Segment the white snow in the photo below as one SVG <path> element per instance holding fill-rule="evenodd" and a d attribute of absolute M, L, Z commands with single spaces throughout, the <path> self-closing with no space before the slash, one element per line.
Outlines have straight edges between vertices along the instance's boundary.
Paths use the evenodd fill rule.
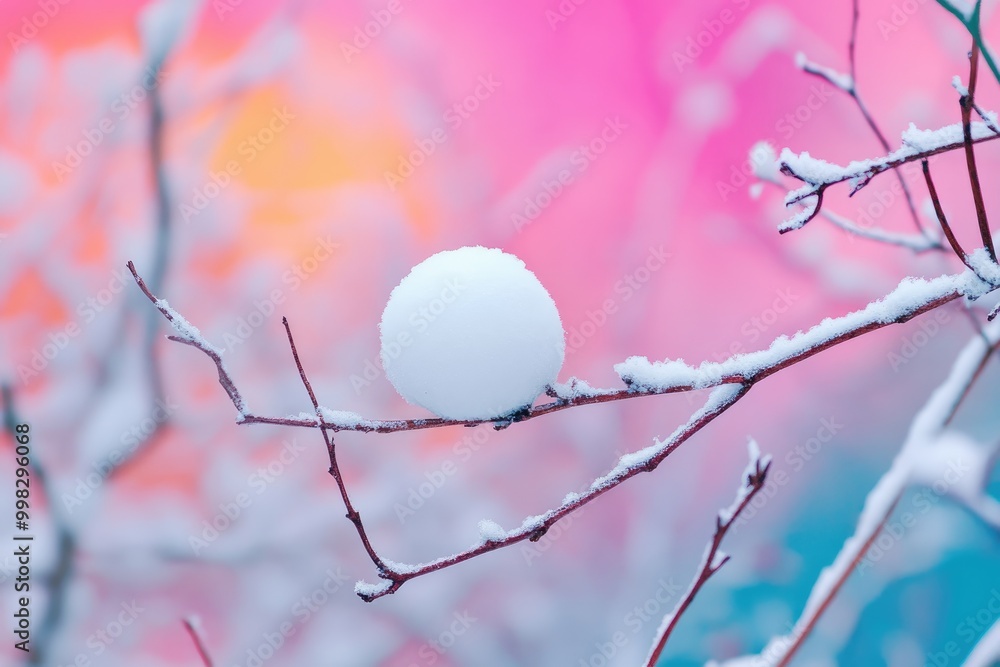
<path fill-rule="evenodd" d="M 987 347 L 1000 339 L 1000 321 L 984 327 L 983 335 L 975 335 L 963 349 L 953 365 L 948 377 L 934 392 L 912 421 L 907 438 L 892 465 L 868 495 L 854 533 L 846 539 L 834 562 L 822 571 L 816 581 L 800 617 L 790 634 L 773 638 L 752 664 L 774 664 L 785 656 L 793 641 L 819 611 L 824 601 L 830 597 L 839 581 L 848 576 L 863 555 L 866 542 L 876 534 L 909 484 L 931 484 L 944 477 L 955 454 L 968 456 L 963 463 L 968 463 L 968 482 L 958 482 L 954 495 L 961 500 L 993 469 L 991 459 L 980 455 L 980 450 L 968 457 L 972 450 L 967 437 L 951 435 L 944 431 L 946 421 L 976 375 L 979 362 L 987 352 Z M 721 663 L 726 667 L 748 664 L 747 657 Z M 929 447 L 939 447 L 944 451 L 933 454 L 933 461 L 922 460 L 930 454 Z M 986 469 L 975 470 L 973 466 L 984 464 Z"/>
<path fill-rule="evenodd" d="M 319 410 L 323 420 L 329 424 L 334 424 L 338 429 L 353 430 L 374 427 L 373 422 L 354 412 L 341 410 L 334 410 L 321 406 Z"/>
<path fill-rule="evenodd" d="M 989 628 L 976 645 L 963 664 L 963 667 L 994 667 L 1000 660 L 1000 619 Z"/>
<path fill-rule="evenodd" d="M 183 31 L 189 27 L 201 4 L 200 0 L 156 0 L 143 8 L 138 17 L 138 27 L 141 39 L 148 61 L 158 66 L 183 36 Z"/>
<path fill-rule="evenodd" d="M 805 182 L 804 186 L 789 192 L 785 199 L 786 205 L 802 202 L 807 207 L 778 226 L 782 232 L 800 228 L 809 219 L 811 211 L 815 208 L 817 194 L 823 187 L 848 180 L 852 195 L 865 186 L 877 174 L 896 166 L 917 155 L 961 144 L 964 139 L 962 123 L 957 123 L 932 130 L 920 130 L 912 123 L 901 135 L 902 146 L 885 156 L 873 159 L 853 161 L 843 167 L 811 156 L 808 152 L 796 154 L 786 147 L 778 157 L 783 171 Z M 973 141 L 996 136 L 988 124 L 981 122 L 973 122 L 970 128 Z M 808 198 L 812 198 L 808 204 L 802 201 Z"/>
<path fill-rule="evenodd" d="M 808 60 L 804 53 L 798 52 L 795 57 L 795 62 L 798 67 L 804 71 L 813 74 L 821 76 L 840 89 L 848 92 L 852 91 L 854 87 L 854 82 L 851 76 L 847 74 L 839 72 L 833 69 L 813 62 Z"/>
<path fill-rule="evenodd" d="M 631 357 L 613 367 L 621 378 L 635 390 L 663 391 L 679 387 L 705 388 L 750 379 L 761 372 L 869 324 L 893 322 L 936 300 L 957 292 L 974 299 L 992 289 L 969 270 L 961 274 L 947 275 L 929 280 L 918 278 L 904 278 L 893 292 L 859 310 L 837 318 L 827 318 L 804 333 L 800 331 L 791 337 L 781 336 L 775 339 L 767 349 L 734 356 L 722 362 L 703 362 L 698 368 L 687 364 L 681 359 L 652 362 L 646 357 Z"/>
<path fill-rule="evenodd" d="M 614 393 L 618 390 L 594 388 L 585 381 L 572 376 L 566 383 L 560 383 L 554 382 L 550 385 L 553 392 L 558 399 L 565 401 L 571 401 L 576 399 L 600 396 Z"/>
<path fill-rule="evenodd" d="M 501 541 L 507 538 L 508 534 L 499 524 L 489 519 L 484 519 L 479 521 L 478 526 L 479 533 L 483 543 Z"/>
<path fill-rule="evenodd" d="M 733 502 L 726 508 L 720 510 L 719 517 L 723 523 L 728 523 L 733 517 L 738 508 L 750 493 L 752 488 L 748 483 L 749 477 L 757 472 L 758 466 L 762 470 L 771 462 L 771 455 L 762 456 L 758 444 L 754 439 L 750 438 L 747 445 L 749 461 L 742 474 L 740 488 Z"/>
<path fill-rule="evenodd" d="M 551 296 L 520 259 L 499 250 L 476 246 L 441 252 L 415 266 L 392 292 L 381 319 L 381 358 L 387 377 L 403 398 L 444 418 L 457 420 L 490 419 L 508 415 L 531 404 L 556 378 L 564 360 L 565 342 L 561 320 Z"/>
<path fill-rule="evenodd" d="M 391 587 L 392 582 L 388 580 L 382 580 L 374 584 L 363 580 L 358 580 L 355 585 L 354 591 L 357 595 L 365 597 L 371 597 L 383 593 Z"/>

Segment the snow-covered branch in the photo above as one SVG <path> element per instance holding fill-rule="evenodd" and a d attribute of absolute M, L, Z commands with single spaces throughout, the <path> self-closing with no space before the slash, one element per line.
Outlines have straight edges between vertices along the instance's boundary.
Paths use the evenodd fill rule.
<path fill-rule="evenodd" d="M 908 163 L 927 159 L 935 155 L 964 148 L 963 125 L 959 122 L 934 130 L 921 130 L 912 124 L 902 134 L 900 147 L 886 155 L 870 159 L 853 161 L 842 167 L 811 156 L 808 152 L 795 153 L 785 147 L 778 157 L 781 172 L 802 181 L 805 185 L 788 193 L 784 203 L 789 205 L 801 202 L 805 206 L 804 210 L 785 220 L 779 227 L 781 234 L 800 228 L 818 215 L 825 191 L 828 187 L 844 182 L 849 182 L 850 194 L 854 194 L 867 185 L 875 176 Z M 986 122 L 972 122 L 970 126 L 971 142 L 975 144 L 1000 138 Z"/>
<path fill-rule="evenodd" d="M 756 495 L 764 486 L 771 463 L 770 455 L 762 457 L 756 442 L 751 439 L 748 444 L 750 461 L 742 476 L 743 483 L 740 488 L 735 499 L 728 508 L 721 510 L 717 516 L 715 532 L 710 543 L 706 547 L 698 573 L 692 581 L 684 595 L 671 612 L 665 616 L 658 630 L 649 655 L 645 663 L 645 667 L 654 667 L 679 619 L 692 602 L 705 583 L 729 560 L 730 556 L 720 551 L 720 545 L 726 534 L 735 521 Z"/>
<path fill-rule="evenodd" d="M 396 563 L 380 557 L 368 541 L 359 516 L 350 504 L 342 478 L 337 481 L 351 518 L 383 582 L 376 584 L 359 583 L 356 592 L 367 601 L 395 592 L 407 580 L 463 562 L 479 555 L 526 540 L 539 540 L 556 521 L 639 473 L 653 470 L 673 451 L 745 395 L 756 382 L 831 347 L 887 325 L 902 322 L 963 296 L 970 299 L 978 298 L 1000 286 L 1000 268 L 978 259 L 983 268 L 978 272 L 969 271 L 928 280 L 907 278 L 892 293 L 860 310 L 839 318 L 829 318 L 806 332 L 776 339 L 767 350 L 734 356 L 724 362 L 706 362 L 696 368 L 678 360 L 655 362 L 635 356 L 614 367 L 628 388 L 623 390 L 594 390 L 581 381 L 550 390 L 557 400 L 529 410 L 499 426 L 579 405 L 650 395 L 715 388 L 706 404 L 668 438 L 632 454 L 624 455 L 610 473 L 594 481 L 585 493 L 568 495 L 560 506 L 541 515 L 527 518 L 520 527 L 506 532 L 490 525 L 481 542 L 462 552 L 430 562 L 414 565 Z M 321 407 L 309 387 L 315 414 L 285 419 L 259 418 L 249 413 L 221 358 L 221 351 L 210 344 L 191 323 L 151 292 L 130 262 L 129 267 L 139 287 L 176 329 L 171 339 L 196 347 L 210 357 L 218 369 L 220 381 L 239 411 L 241 423 L 272 423 L 319 428 L 324 434 L 331 460 L 331 474 L 336 466 L 333 442 L 325 431 L 349 430 L 387 432 L 482 422 L 433 419 L 378 422 L 347 413 L 335 413 Z"/>
<path fill-rule="evenodd" d="M 548 395 L 556 400 L 532 407 L 499 420 L 457 420 L 438 418 L 398 420 L 375 420 L 345 411 L 336 411 L 320 406 L 317 413 L 280 418 L 255 415 L 250 412 L 222 360 L 222 352 L 203 337 L 200 332 L 162 299 L 153 294 L 129 261 L 128 267 L 141 290 L 174 327 L 177 334 L 168 338 L 199 349 L 212 359 L 218 370 L 220 382 L 237 409 L 240 424 L 269 424 L 346 431 L 385 433 L 451 426 L 471 426 L 491 422 L 497 428 L 578 406 L 656 395 L 684 392 L 721 386 L 751 384 L 841 343 L 892 324 L 902 323 L 961 297 L 977 299 L 1000 286 L 1000 267 L 973 253 L 977 270 L 930 279 L 906 278 L 890 293 L 862 309 L 837 318 L 828 318 L 805 332 L 777 338 L 764 350 L 734 356 L 722 362 L 705 362 L 695 368 L 679 360 L 652 362 L 643 357 L 632 357 L 614 367 L 627 388 L 595 389 L 578 379 L 549 389 Z"/>
<path fill-rule="evenodd" d="M 906 440 L 892 465 L 868 495 L 854 534 L 846 540 L 835 561 L 820 574 L 801 614 L 790 634 L 772 639 L 752 664 L 786 667 L 806 639 L 834 598 L 878 536 L 908 486 L 930 484 L 939 477 L 946 463 L 957 458 L 973 470 L 949 488 L 949 495 L 968 508 L 984 503 L 986 480 L 996 452 L 965 437 L 949 432 L 945 429 L 987 361 L 1000 343 L 1000 323 L 994 323 L 983 329 L 983 335 L 974 336 L 959 355 L 947 379 L 936 390 L 913 420 Z M 741 658 L 723 664 L 735 667 L 747 662 Z"/>

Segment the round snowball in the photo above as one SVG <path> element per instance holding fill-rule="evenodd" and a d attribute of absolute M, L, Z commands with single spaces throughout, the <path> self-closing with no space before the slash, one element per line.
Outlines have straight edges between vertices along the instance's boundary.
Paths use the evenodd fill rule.
<path fill-rule="evenodd" d="M 416 265 L 392 292 L 381 319 L 381 360 L 389 380 L 404 399 L 449 420 L 486 420 L 506 416 L 528 406 L 556 379 L 565 355 L 564 331 L 554 301 L 533 273 L 516 257 L 498 250 L 476 246 L 441 252 Z"/>

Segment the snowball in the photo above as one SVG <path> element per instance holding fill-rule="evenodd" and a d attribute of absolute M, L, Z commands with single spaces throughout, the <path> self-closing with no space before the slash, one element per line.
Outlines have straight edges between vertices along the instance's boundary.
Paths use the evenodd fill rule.
<path fill-rule="evenodd" d="M 506 416 L 533 403 L 536 397 L 555 381 L 564 359 L 565 341 L 560 317 L 551 296 L 520 259 L 503 251 L 476 246 L 438 253 L 417 265 L 392 292 L 381 319 L 381 361 L 391 383 L 403 398 L 444 418 L 460 420 L 486 420 Z"/>

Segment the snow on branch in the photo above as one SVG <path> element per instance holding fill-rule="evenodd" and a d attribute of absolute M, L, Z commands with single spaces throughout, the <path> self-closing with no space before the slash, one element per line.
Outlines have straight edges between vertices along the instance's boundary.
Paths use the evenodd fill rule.
<path fill-rule="evenodd" d="M 743 483 L 740 488 L 735 499 L 728 508 L 721 510 L 717 516 L 715 532 L 710 543 L 706 547 L 698 573 L 674 609 L 665 616 L 658 630 L 650 652 L 645 663 L 646 667 L 655 667 L 670 636 L 681 616 L 690 605 L 703 586 L 730 558 L 720 550 L 721 543 L 731 526 L 756 495 L 764 486 L 771 463 L 770 455 L 762 457 L 757 443 L 751 439 L 748 443 L 750 461 L 742 476 Z"/>
<path fill-rule="evenodd" d="M 883 326 L 904 321 L 961 296 L 974 299 L 1000 286 L 1000 276 L 995 269 L 986 275 L 992 282 L 986 282 L 970 270 L 961 274 L 947 275 L 931 280 L 906 278 L 890 293 L 862 309 L 838 318 L 828 318 L 805 332 L 800 332 L 791 337 L 781 336 L 775 339 L 768 348 L 760 351 L 735 355 L 721 362 L 704 362 L 698 367 L 691 366 L 678 359 L 652 363 L 646 357 L 632 357 L 615 366 L 615 370 L 629 386 L 639 390 L 664 392 L 683 387 L 705 388 L 731 382 L 755 382 L 801 360 L 839 343 Z M 988 270 L 986 262 L 982 262 L 984 271 Z"/>
<path fill-rule="evenodd" d="M 585 492 L 567 495 L 559 507 L 525 519 L 519 527 L 505 532 L 493 522 L 486 522 L 478 543 L 463 551 L 425 563 L 403 564 L 380 557 L 368 539 L 359 513 L 353 507 L 336 459 L 335 444 L 329 431 L 346 430 L 386 432 L 483 422 L 431 419 L 382 422 L 364 419 L 352 413 L 332 412 L 322 407 L 311 389 L 286 321 L 283 320 L 297 368 L 314 407 L 314 414 L 282 419 L 257 417 L 246 412 L 242 398 L 221 360 L 221 355 L 192 325 L 149 290 L 130 261 L 128 266 L 140 288 L 179 334 L 168 338 L 200 349 L 215 362 L 221 382 L 240 413 L 240 423 L 273 423 L 321 429 L 331 462 L 330 472 L 335 478 L 350 519 L 382 582 L 375 584 L 359 582 L 356 593 L 368 602 L 394 592 L 408 580 L 461 563 L 477 556 L 527 540 L 538 541 L 558 520 L 640 473 L 652 471 L 675 450 L 748 393 L 757 381 L 837 344 L 891 324 L 903 322 L 960 297 L 977 298 L 1000 286 L 1000 268 L 988 276 L 997 280 L 989 283 L 971 270 L 930 280 L 906 278 L 894 291 L 861 310 L 839 318 L 829 318 L 805 333 L 776 339 L 767 350 L 735 356 L 721 363 L 705 363 L 696 368 L 677 361 L 651 363 L 645 358 L 633 357 L 615 367 L 628 387 L 623 390 L 595 390 L 579 380 L 549 390 L 555 401 L 533 408 L 497 427 L 578 405 L 714 387 L 705 405 L 667 438 L 635 453 L 623 455 L 613 469 L 593 482 Z"/>
<path fill-rule="evenodd" d="M 578 406 L 649 396 L 690 391 L 724 385 L 737 385 L 755 382 L 838 344 L 889 325 L 903 322 L 958 298 L 977 299 L 1000 286 L 1000 268 L 974 253 L 977 270 L 930 279 L 906 278 L 891 293 L 860 310 L 837 318 L 828 318 L 804 333 L 800 332 L 791 337 L 780 336 L 765 350 L 734 356 L 722 362 L 705 362 L 696 368 L 678 360 L 651 362 L 643 357 L 632 357 L 614 367 L 627 387 L 620 389 L 595 389 L 583 381 L 575 380 L 550 388 L 548 394 L 553 400 L 499 420 L 453 420 L 438 418 L 395 420 L 368 419 L 352 412 L 336 411 L 320 406 L 317 413 L 283 417 L 258 416 L 249 412 L 238 389 L 222 362 L 221 352 L 201 336 L 200 332 L 164 301 L 151 293 L 130 261 L 128 266 L 141 290 L 173 325 L 179 334 L 167 338 L 199 348 L 216 363 L 221 384 L 238 410 L 238 424 L 269 424 L 346 431 L 385 433 L 451 426 L 471 426 L 490 422 L 497 428 Z"/>
<path fill-rule="evenodd" d="M 761 653 L 752 659 L 740 658 L 723 663 L 720 667 L 736 667 L 747 664 L 786 667 L 876 539 L 905 491 L 911 485 L 923 485 L 931 483 L 940 476 L 944 462 L 958 459 L 972 470 L 957 484 L 948 489 L 950 497 L 967 507 L 981 503 L 985 495 L 985 484 L 995 459 L 995 451 L 972 441 L 967 437 L 948 432 L 946 428 L 986 363 L 1000 344 L 1000 322 L 987 326 L 973 337 L 958 356 L 947 379 L 936 389 L 912 422 L 907 438 L 892 465 L 868 495 L 854 533 L 846 541 L 832 564 L 821 572 L 799 618 L 790 634 L 772 639 Z"/>
<path fill-rule="evenodd" d="M 796 153 L 785 147 L 779 156 L 780 172 L 802 181 L 805 185 L 788 193 L 785 200 L 786 206 L 801 202 L 805 208 L 779 225 L 779 232 L 785 233 L 802 227 L 819 213 L 824 192 L 829 186 L 848 181 L 851 196 L 864 187 L 877 175 L 907 163 L 926 159 L 934 155 L 964 148 L 963 123 L 951 124 L 935 130 L 921 130 L 911 123 L 910 127 L 902 133 L 902 146 L 884 156 L 870 159 L 853 161 L 842 167 L 811 156 L 808 152 Z M 1000 138 L 986 122 L 973 122 L 971 126 L 971 143 L 979 143 Z"/>
<path fill-rule="evenodd" d="M 823 206 L 817 213 L 836 226 L 855 236 L 873 241 L 901 247 L 916 253 L 945 249 L 940 241 L 930 236 L 926 231 L 916 234 L 892 232 L 875 226 L 863 226 Z M 776 186 L 787 194 L 787 190 L 780 177 L 780 171 L 777 156 L 773 148 L 766 142 L 760 142 L 751 149 L 751 161 L 755 167 L 755 174 L 760 181 Z M 803 209 L 811 207 L 810 203 L 798 203 Z"/>

